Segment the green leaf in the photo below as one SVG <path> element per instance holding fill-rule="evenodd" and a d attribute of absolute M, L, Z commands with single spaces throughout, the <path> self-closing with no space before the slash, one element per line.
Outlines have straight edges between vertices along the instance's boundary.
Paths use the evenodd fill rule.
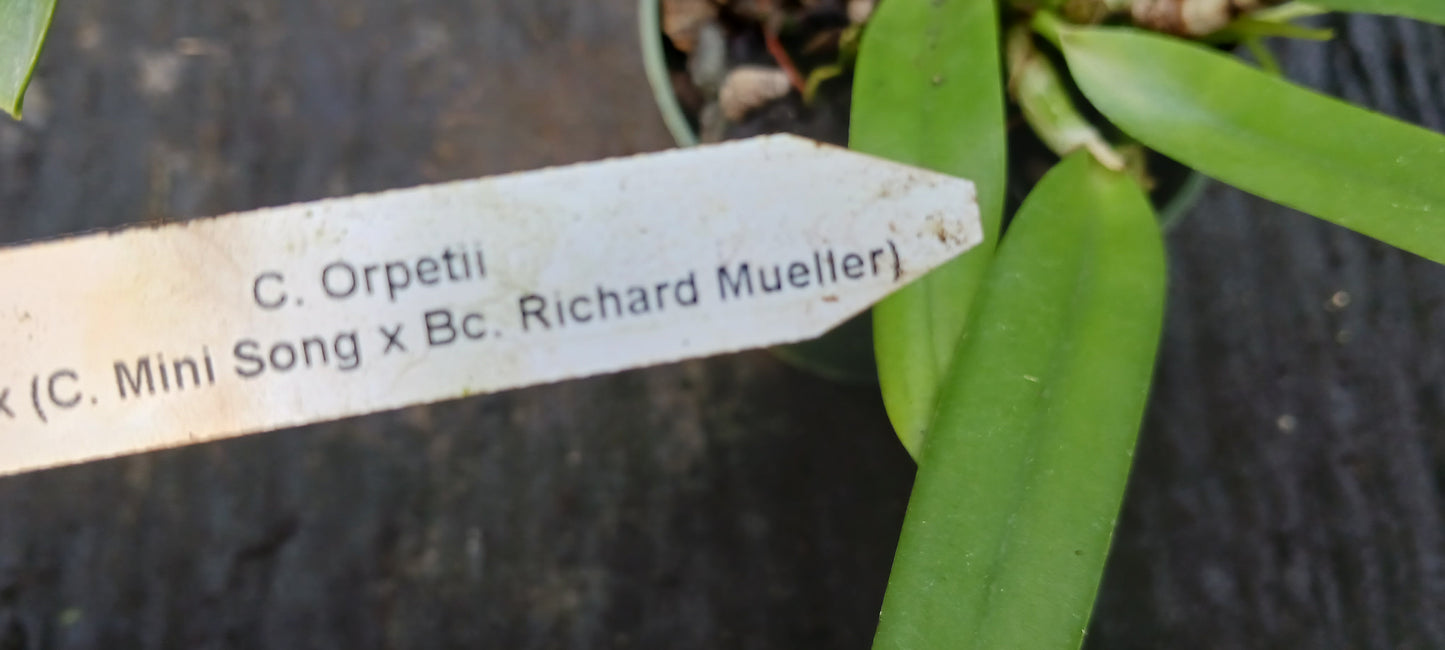
<path fill-rule="evenodd" d="M 1374 113 L 1286 82 L 1213 50 L 1130 29 L 1064 29 L 1061 41 L 1071 72 L 1088 99 L 1112 122 L 1142 143 L 1218 179 L 1255 194 L 1330 221 L 1441 263 L 1445 258 L 1445 136 Z"/>
<path fill-rule="evenodd" d="M 1309 0 L 1309 4 L 1325 9 L 1340 11 L 1398 16 L 1423 21 L 1445 24 L 1445 3 L 1440 0 Z"/>
<path fill-rule="evenodd" d="M 887 299 L 874 309 L 875 350 L 884 400 L 899 438 L 916 459 L 935 404 L 937 385 L 950 363 L 976 289 L 991 257 L 1002 211 L 1006 170 L 1004 104 L 999 57 L 998 15 L 994 0 L 891 0 L 880 4 L 865 31 L 857 64 L 852 107 L 850 145 L 856 150 L 970 179 L 977 185 L 986 243 Z"/>
<path fill-rule="evenodd" d="M 0 108 L 15 117 L 20 117 L 24 93 L 30 81 L 33 70 L 53 15 L 55 0 L 0 0 Z"/>
<path fill-rule="evenodd" d="M 1006 234 L 979 295 L 974 318 L 941 395 L 939 411 L 928 434 L 893 567 L 874 646 L 876 650 L 1060 649 L 1078 647 L 1089 617 L 1123 495 L 1161 331 L 1166 278 L 1162 238 L 1143 190 L 1124 174 L 1108 171 L 1082 151 L 1070 155 L 1037 185 Z"/>

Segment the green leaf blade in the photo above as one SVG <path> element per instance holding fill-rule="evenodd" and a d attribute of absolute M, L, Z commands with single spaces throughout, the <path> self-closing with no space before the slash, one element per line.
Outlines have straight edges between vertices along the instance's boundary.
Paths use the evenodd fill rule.
<path fill-rule="evenodd" d="M 55 0 L 0 0 L 0 108 L 16 118 L 20 117 L 25 90 L 28 86 L 54 12 Z"/>
<path fill-rule="evenodd" d="M 978 297 L 968 336 L 961 344 L 926 441 L 874 644 L 876 650 L 1039 648 L 1078 647 L 1091 610 L 1126 483 L 1162 327 L 1165 280 L 1163 241 L 1146 197 L 1132 179 L 1104 169 L 1084 152 L 1075 152 L 1048 174 L 1026 201 L 1002 243 Z"/>
<path fill-rule="evenodd" d="M 1006 178 L 1006 141 L 996 2 L 989 0 L 964 0 L 942 3 L 925 0 L 893 0 L 879 5 L 865 32 L 856 69 L 849 145 L 856 150 L 974 180 L 978 189 L 985 243 L 886 300 L 874 309 L 875 350 L 884 400 L 901 441 L 916 459 L 934 408 L 938 382 L 951 361 L 974 293 L 991 257 L 998 236 Z"/>
<path fill-rule="evenodd" d="M 1082 91 L 1107 118 L 1142 143 L 1219 180 L 1439 262 L 1445 262 L 1445 156 L 1445 136 L 1377 114 L 1286 82 L 1217 52 L 1134 30 L 1096 28 L 1067 30 L 1061 39 L 1067 61 Z"/>
<path fill-rule="evenodd" d="M 1309 4 L 1325 9 L 1348 12 L 1388 15 L 1409 18 L 1421 21 L 1445 24 L 1445 3 L 1440 0 L 1310 0 Z"/>

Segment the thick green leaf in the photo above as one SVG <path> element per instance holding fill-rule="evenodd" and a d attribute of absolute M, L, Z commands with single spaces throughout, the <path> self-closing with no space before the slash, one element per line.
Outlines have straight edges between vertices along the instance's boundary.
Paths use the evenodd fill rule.
<path fill-rule="evenodd" d="M 20 114 L 25 90 L 28 85 L 53 14 L 55 0 L 0 0 L 0 108 L 18 118 Z"/>
<path fill-rule="evenodd" d="M 976 312 L 941 395 L 939 410 L 927 437 L 883 607 L 874 649 L 931 650 L 1063 649 L 1079 646 L 1089 616 L 1123 495 L 1161 331 L 1166 277 L 1162 239 L 1144 192 L 1124 174 L 1108 171 L 1082 151 L 1070 155 L 1035 188 L 1006 234 L 977 299 Z"/>
<path fill-rule="evenodd" d="M 1374 113 L 1292 84 L 1209 49 L 1130 29 L 1079 28 L 1063 30 L 1061 41 L 1072 74 L 1087 97 L 1109 120 L 1144 144 L 1220 180 L 1260 196 L 1309 213 L 1431 259 L 1445 263 L 1445 136 Z"/>
<path fill-rule="evenodd" d="M 1424 21 L 1445 24 L 1445 1 L 1439 0 L 1310 0 L 1309 4 L 1326 9 L 1341 11 L 1399 16 Z"/>
<path fill-rule="evenodd" d="M 1002 210 L 1006 169 L 1004 103 L 999 57 L 998 18 L 994 0 L 890 0 L 879 5 L 866 30 L 857 63 L 852 109 L 850 145 L 857 150 L 973 180 L 977 184 L 986 243 L 889 298 L 874 309 L 875 346 L 881 387 L 889 415 L 902 442 L 916 458 L 935 405 L 936 386 L 950 362 L 978 284 L 992 254 Z"/>

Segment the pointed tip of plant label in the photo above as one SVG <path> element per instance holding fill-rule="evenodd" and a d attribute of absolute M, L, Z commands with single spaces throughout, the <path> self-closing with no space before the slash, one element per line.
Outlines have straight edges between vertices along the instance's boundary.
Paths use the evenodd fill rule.
<path fill-rule="evenodd" d="M 45 275 L 43 280 L 0 287 L 0 303 L 15 307 L 0 323 L 0 474 L 304 424 L 445 399 L 796 341 L 816 336 L 982 241 L 973 186 L 970 182 L 790 136 L 770 138 L 274 208 L 151 229 L 134 229 L 0 250 L 0 275 L 36 277 L 35 269 L 89 268 L 103 273 Z"/>

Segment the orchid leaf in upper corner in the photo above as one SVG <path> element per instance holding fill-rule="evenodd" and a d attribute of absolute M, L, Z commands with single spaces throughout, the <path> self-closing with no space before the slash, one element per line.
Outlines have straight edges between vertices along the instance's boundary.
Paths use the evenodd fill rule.
<path fill-rule="evenodd" d="M 55 0 L 0 0 L 0 109 L 18 118 L 21 112 L 25 90 L 28 86 L 54 12 Z"/>
<path fill-rule="evenodd" d="M 1061 31 L 1061 44 L 1071 72 L 1084 94 L 1110 121 L 1145 145 L 1217 179 L 1257 195 L 1313 215 L 1438 262 L 1445 260 L 1445 136 L 1303 88 L 1212 49 L 1128 28 L 1068 28 Z"/>
<path fill-rule="evenodd" d="M 1439 0 L 1310 0 L 1309 4 L 1324 9 L 1347 12 L 1365 13 L 1396 16 L 1445 25 L 1445 1 Z"/>

